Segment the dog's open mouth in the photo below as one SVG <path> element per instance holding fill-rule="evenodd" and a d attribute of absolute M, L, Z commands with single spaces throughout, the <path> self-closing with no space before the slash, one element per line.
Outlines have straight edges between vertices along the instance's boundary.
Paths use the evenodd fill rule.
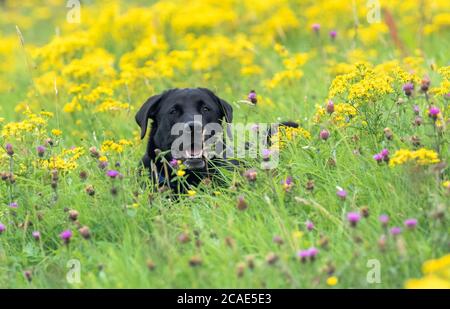
<path fill-rule="evenodd" d="M 188 168 L 186 169 L 195 170 L 201 169 L 205 167 L 205 161 L 203 155 L 203 143 L 192 143 L 190 147 L 185 151 L 184 156 L 184 165 Z"/>

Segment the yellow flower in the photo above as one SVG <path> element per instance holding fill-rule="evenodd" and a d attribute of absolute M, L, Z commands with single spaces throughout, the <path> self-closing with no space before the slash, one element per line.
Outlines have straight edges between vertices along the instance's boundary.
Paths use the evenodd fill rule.
<path fill-rule="evenodd" d="M 108 162 L 108 160 L 106 156 L 100 156 L 98 160 L 101 162 Z"/>
<path fill-rule="evenodd" d="M 389 162 L 389 166 L 394 167 L 392 166 L 400 165 L 404 164 L 408 162 L 413 162 L 419 165 L 426 165 L 438 163 L 440 162 L 438 155 L 435 151 L 422 148 L 419 149 L 414 151 L 403 149 L 397 150 L 392 157 Z"/>
<path fill-rule="evenodd" d="M 58 129 L 52 129 L 51 132 L 54 136 L 60 136 L 62 133 L 62 131 Z"/>
<path fill-rule="evenodd" d="M 349 125 L 357 119 L 357 109 L 353 106 L 347 103 L 334 103 L 334 112 L 328 116 L 325 108 L 321 106 L 317 105 L 316 108 L 316 112 L 313 118 L 315 123 L 319 123 L 327 119 L 333 124 L 339 127 L 345 127 Z"/>
<path fill-rule="evenodd" d="M 298 230 L 296 232 L 295 230 L 292 234 L 292 237 L 295 239 L 299 239 L 303 237 L 304 233 Z"/>
<path fill-rule="evenodd" d="M 52 118 L 54 115 L 52 112 L 42 111 L 41 110 L 40 115 L 45 117 Z"/>
<path fill-rule="evenodd" d="M 105 140 L 102 144 L 100 150 L 103 152 L 111 152 L 122 153 L 124 150 L 124 146 L 128 146 L 132 145 L 132 142 L 124 139 L 121 139 L 117 142 L 112 141 L 114 140 Z"/>
<path fill-rule="evenodd" d="M 287 142 L 292 141 L 297 137 L 300 136 L 308 140 L 311 136 L 310 132 L 300 127 L 294 128 L 295 127 L 279 126 L 278 131 L 278 132 L 271 136 L 272 149 L 283 149 Z"/>
<path fill-rule="evenodd" d="M 450 189 L 450 180 L 446 180 L 448 181 L 444 181 L 442 184 L 443 187 L 449 189 Z"/>
<path fill-rule="evenodd" d="M 47 120 L 38 115 L 34 114 L 28 110 L 25 110 L 24 113 L 28 118 L 24 120 L 19 122 L 11 122 L 4 125 L 1 132 L 1 136 L 6 137 L 17 137 L 27 132 L 34 132 L 39 131 L 40 133 L 44 133 L 44 130 L 47 124 Z"/>
<path fill-rule="evenodd" d="M 193 197 L 196 195 L 196 191 L 192 190 L 188 190 L 188 192 L 187 190 L 188 196 Z"/>
<path fill-rule="evenodd" d="M 130 105 L 129 104 L 120 102 L 116 100 L 109 99 L 99 104 L 95 109 L 96 112 L 102 112 L 113 111 L 126 110 L 130 109 Z"/>
<path fill-rule="evenodd" d="M 424 262 L 422 266 L 422 272 L 424 275 L 424 277 L 419 279 L 410 279 L 405 282 L 405 287 L 409 289 L 450 289 L 450 254 L 449 254 L 437 259 L 432 259 Z"/>
<path fill-rule="evenodd" d="M 34 166 L 40 167 L 41 168 L 50 170 L 55 169 L 66 171 L 74 170 L 78 165 L 76 161 L 84 154 L 84 149 L 81 147 L 75 147 L 68 149 L 64 149 L 60 154 L 54 155 L 48 159 L 38 159 L 37 161 L 33 162 Z"/>
<path fill-rule="evenodd" d="M 338 278 L 335 276 L 330 276 L 332 277 L 328 277 L 326 281 L 326 284 L 329 286 L 335 286 L 338 282 Z"/>
<path fill-rule="evenodd" d="M 180 170 L 177 171 L 177 175 L 178 177 L 182 177 L 187 173 L 185 171 L 180 169 Z"/>
<path fill-rule="evenodd" d="M 424 262 L 422 266 L 422 272 L 425 274 L 429 274 L 444 271 L 442 272 L 449 271 L 448 275 L 450 276 L 450 254 L 437 259 L 435 259 L 429 260 Z"/>
<path fill-rule="evenodd" d="M 64 105 L 63 110 L 64 112 L 69 113 L 73 113 L 76 111 L 81 111 L 82 109 L 81 105 L 78 100 L 77 97 L 73 97 L 75 98 L 72 98 L 71 102 L 68 103 Z"/>
<path fill-rule="evenodd" d="M 419 279 L 410 279 L 406 281 L 405 286 L 408 289 L 450 289 L 450 284 L 449 280 L 445 280 L 434 275 L 430 275 Z"/>

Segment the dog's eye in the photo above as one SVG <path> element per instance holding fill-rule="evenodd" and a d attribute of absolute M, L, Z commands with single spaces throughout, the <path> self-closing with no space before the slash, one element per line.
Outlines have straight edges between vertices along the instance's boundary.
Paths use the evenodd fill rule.
<path fill-rule="evenodd" d="M 169 114 L 173 114 L 172 115 L 177 113 L 177 109 L 176 108 L 172 108 L 169 112 Z"/>
<path fill-rule="evenodd" d="M 202 108 L 202 112 L 207 112 L 211 110 L 207 107 L 207 106 L 203 106 Z"/>

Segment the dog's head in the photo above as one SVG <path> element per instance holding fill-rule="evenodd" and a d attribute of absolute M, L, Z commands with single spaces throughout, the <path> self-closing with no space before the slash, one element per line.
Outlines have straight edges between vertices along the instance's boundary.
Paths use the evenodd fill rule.
<path fill-rule="evenodd" d="M 168 154 L 167 159 L 182 159 L 189 169 L 196 169 L 203 168 L 205 165 L 203 158 L 203 142 L 216 133 L 214 132 L 205 132 L 205 127 L 209 124 L 214 124 L 221 125 L 223 121 L 231 124 L 232 118 L 232 108 L 230 104 L 216 96 L 212 91 L 204 88 L 189 88 L 185 89 L 172 89 L 151 97 L 146 101 L 137 113 L 135 118 L 141 129 L 141 140 L 145 137 L 147 131 L 148 119 L 152 119 L 152 130 L 150 140 L 153 149 L 147 151 L 153 151 L 156 149 L 163 151 L 171 150 L 174 142 L 181 136 L 181 132 L 178 134 L 173 134 L 172 128 L 175 126 L 190 132 L 190 139 L 182 145 L 181 154 L 174 155 Z M 149 154 L 151 158 L 154 154 Z"/>

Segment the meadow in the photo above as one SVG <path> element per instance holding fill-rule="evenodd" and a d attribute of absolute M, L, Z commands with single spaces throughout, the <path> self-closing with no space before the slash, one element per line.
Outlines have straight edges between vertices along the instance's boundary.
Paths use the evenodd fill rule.
<path fill-rule="evenodd" d="M 449 145 L 450 105 L 450 2 L 445 0 L 415 1 L 234 0 L 82 1 L 78 11 L 77 1 L 0 1 L 0 288 L 450 288 L 449 198 L 450 194 Z M 299 122 L 300 128 L 280 130 L 274 144 L 281 160 L 271 171 L 261 168 L 261 158 L 247 160 L 245 167 L 222 171 L 220 183 L 206 181 L 175 198 L 169 190 L 152 185 L 137 176 L 138 163 L 145 150 L 147 139 L 142 140 L 134 115 L 148 97 L 173 87 L 207 87 L 234 106 L 234 122 L 267 123 L 288 120 Z M 182 165 L 170 170 L 183 182 Z"/>

